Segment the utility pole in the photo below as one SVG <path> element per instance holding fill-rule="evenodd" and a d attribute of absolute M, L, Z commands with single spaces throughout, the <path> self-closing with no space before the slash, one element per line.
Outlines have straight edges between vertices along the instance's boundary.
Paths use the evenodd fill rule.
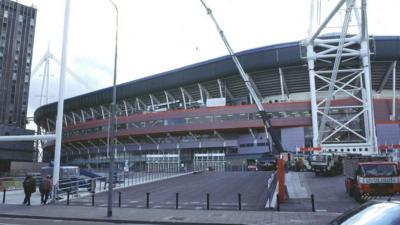
<path fill-rule="evenodd" d="M 115 127 L 116 125 L 116 84 L 117 72 L 118 40 L 118 8 L 116 4 L 112 1 L 110 0 L 108 1 L 114 6 L 116 13 L 116 22 L 115 45 L 114 66 L 113 89 L 112 95 L 111 114 L 110 136 L 109 155 L 110 159 L 109 166 L 109 177 L 108 194 L 108 198 L 107 217 L 112 217 L 112 211 L 113 195 L 112 197 L 113 187 L 114 162 L 115 154 L 115 145 L 116 139 L 115 141 L 116 131 Z"/>

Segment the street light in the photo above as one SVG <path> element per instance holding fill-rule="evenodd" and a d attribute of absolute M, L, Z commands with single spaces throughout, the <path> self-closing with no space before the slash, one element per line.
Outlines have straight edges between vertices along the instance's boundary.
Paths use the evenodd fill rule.
<path fill-rule="evenodd" d="M 114 6 L 116 13 L 116 25 L 115 44 L 114 67 L 113 90 L 112 96 L 111 113 L 110 137 L 109 154 L 110 159 L 109 168 L 109 177 L 108 194 L 108 198 L 107 217 L 112 217 L 112 208 L 113 198 L 112 194 L 113 190 L 113 172 L 115 152 L 115 141 L 116 109 L 116 82 L 117 70 L 118 36 L 118 8 L 116 4 L 111 0 L 108 1 Z"/>

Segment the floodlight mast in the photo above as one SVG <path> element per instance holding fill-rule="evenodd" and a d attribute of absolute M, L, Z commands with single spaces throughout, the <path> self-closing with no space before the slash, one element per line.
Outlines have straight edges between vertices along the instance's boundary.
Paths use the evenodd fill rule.
<path fill-rule="evenodd" d="M 251 78 L 244 70 L 240 62 L 235 53 L 231 47 L 223 31 L 220 27 L 212 13 L 212 10 L 207 6 L 203 0 L 200 0 L 202 4 L 213 21 L 217 29 L 219 34 L 227 49 L 231 57 L 241 76 L 249 92 L 251 97 L 254 101 L 257 107 L 259 113 L 263 121 L 264 128 L 271 137 L 274 144 L 278 153 L 285 152 L 282 146 L 280 141 L 275 133 L 275 129 L 272 127 L 270 119 L 262 104 L 261 95 L 258 90 Z M 271 150 L 272 153 L 272 147 Z"/>

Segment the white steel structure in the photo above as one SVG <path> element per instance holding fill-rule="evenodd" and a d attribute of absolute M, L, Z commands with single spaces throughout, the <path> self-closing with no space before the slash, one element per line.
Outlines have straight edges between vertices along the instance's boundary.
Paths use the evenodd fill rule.
<path fill-rule="evenodd" d="M 307 56 L 309 75 L 312 115 L 313 141 L 314 147 L 320 147 L 322 151 L 334 151 L 341 152 L 350 150 L 350 152 L 356 151 L 365 154 L 377 154 L 377 145 L 372 103 L 371 86 L 369 37 L 367 27 L 366 0 L 340 0 L 327 17 L 317 28 L 313 30 L 314 12 L 314 0 L 312 0 L 309 35 L 308 39 L 304 43 L 307 50 Z M 339 106 L 333 105 L 331 101 L 341 99 L 346 104 Z M 337 20 L 341 20 L 339 26 L 335 26 Z M 322 32 L 331 33 L 327 35 L 321 35 Z M 332 30 L 339 31 L 332 34 Z"/>
<path fill-rule="evenodd" d="M 43 72 L 42 85 L 41 83 L 40 106 L 44 104 L 48 104 L 49 102 L 49 89 L 50 67 L 50 62 L 52 61 L 58 65 L 59 66 L 61 66 L 61 60 L 50 51 L 50 47 L 48 47 L 48 49 L 39 62 L 32 70 L 31 75 L 32 73 L 31 80 L 35 74 L 38 73 L 39 69 L 43 66 L 44 71 Z M 80 84 L 88 91 L 92 91 L 93 89 L 90 85 L 81 78 L 79 77 L 83 77 L 74 72 L 71 68 L 67 67 L 66 72 L 71 75 L 71 77 L 75 79 Z"/>

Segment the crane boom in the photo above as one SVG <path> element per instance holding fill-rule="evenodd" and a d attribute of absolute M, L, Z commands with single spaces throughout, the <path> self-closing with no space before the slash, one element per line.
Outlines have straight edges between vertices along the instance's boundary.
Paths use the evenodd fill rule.
<path fill-rule="evenodd" d="M 203 0 L 200 0 L 202 4 L 213 21 L 217 29 L 219 34 L 227 49 L 231 57 L 241 76 L 249 92 L 257 107 L 259 113 L 262 119 L 264 126 L 266 130 L 270 135 L 275 146 L 278 152 L 279 153 L 284 152 L 282 145 L 275 132 L 275 129 L 272 127 L 270 119 L 262 104 L 261 97 L 261 95 L 258 90 L 251 78 L 244 70 L 238 58 L 233 50 L 230 45 L 223 31 L 220 27 L 218 23 L 212 13 L 212 10 L 205 4 Z"/>

